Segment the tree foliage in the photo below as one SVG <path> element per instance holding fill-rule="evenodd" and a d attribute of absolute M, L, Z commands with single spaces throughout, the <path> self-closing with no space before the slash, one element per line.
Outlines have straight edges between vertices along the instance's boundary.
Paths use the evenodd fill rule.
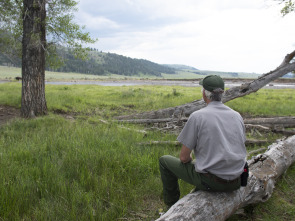
<path fill-rule="evenodd" d="M 61 47 L 57 47 L 56 53 L 58 54 L 58 59 L 65 63 L 59 67 L 51 67 L 47 64 L 46 70 L 60 72 L 69 72 L 89 74 L 100 75 L 116 74 L 126 76 L 150 75 L 157 76 L 161 76 L 162 73 L 171 74 L 175 74 L 176 71 L 172 64 L 172 66 L 161 65 L 147 60 L 141 59 L 136 59 L 119 55 L 112 53 L 99 52 L 97 49 L 91 49 L 87 56 L 89 58 L 85 60 L 75 57 L 74 51 L 69 48 Z M 10 60 L 5 59 L 4 55 L 0 52 L 0 65 L 6 66 L 10 66 L 11 64 Z M 17 67 L 21 67 L 21 61 L 12 65 Z M 203 75 L 207 75 L 207 73 L 195 72 L 194 73 Z M 237 73 L 230 73 L 233 77 L 237 77 Z"/>
<path fill-rule="evenodd" d="M 82 60 L 75 57 L 70 49 L 66 48 L 59 48 L 58 52 L 65 61 L 64 65 L 58 68 L 48 68 L 51 70 L 61 72 L 72 72 L 89 74 L 100 75 L 114 74 L 128 76 L 148 75 L 159 76 L 163 73 L 170 74 L 174 74 L 176 73 L 174 68 L 169 67 L 152 62 L 147 60 L 141 59 L 136 59 L 112 53 L 99 52 L 95 49 L 89 52 L 88 60 Z"/>
<path fill-rule="evenodd" d="M 96 41 L 91 39 L 89 33 L 83 31 L 84 28 L 75 23 L 73 19 L 74 17 L 73 12 L 76 11 L 77 2 L 73 0 L 0 0 L 0 49 L 3 54 L 13 62 L 13 57 L 22 57 L 22 89 L 21 112 L 21 116 L 26 117 L 32 117 L 47 114 L 47 108 L 45 96 L 45 60 L 48 65 L 59 65 L 60 61 L 57 57 L 56 45 L 61 45 L 73 49 L 75 55 L 82 58 L 86 56 L 87 49 L 82 48 L 84 43 L 93 43 Z"/>
<path fill-rule="evenodd" d="M 295 1 L 293 0 L 280 0 L 282 4 L 283 2 L 284 6 L 281 10 L 281 14 L 284 16 L 290 13 L 290 12 L 294 12 L 295 10 Z"/>
<path fill-rule="evenodd" d="M 85 58 L 90 48 L 84 48 L 82 44 L 93 43 L 97 40 L 91 38 L 88 32 L 84 32 L 85 26 L 80 26 L 74 22 L 74 14 L 77 10 L 77 1 L 71 0 L 47 0 L 46 3 L 46 37 L 47 43 L 43 46 L 46 50 L 46 64 L 52 66 L 59 66 L 63 62 L 59 58 L 57 51 L 57 45 L 61 45 L 65 47 L 72 48 L 75 56 L 81 58 Z M 12 63 L 17 63 L 19 58 L 21 57 L 21 49 L 23 28 L 22 24 L 23 20 L 22 15 L 24 11 L 23 1 L 15 0 L 0 0 L 0 50 L 5 58 L 9 60 Z"/>
<path fill-rule="evenodd" d="M 17 1 L 5 0 L 0 0 L 0 50 L 3 54 L 4 58 L 15 64 L 20 62 L 21 53 L 22 33 L 22 9 L 23 7 L 22 2 Z"/>
<path fill-rule="evenodd" d="M 295 12 L 295 1 L 293 0 L 280 0 L 282 4 L 283 2 L 284 6 L 281 10 L 281 14 L 284 16 L 285 16 L 290 13 L 293 12 Z M 295 76 L 295 71 L 292 72 L 293 76 L 294 78 Z M 294 57 L 293 59 L 293 63 L 295 61 Z"/>

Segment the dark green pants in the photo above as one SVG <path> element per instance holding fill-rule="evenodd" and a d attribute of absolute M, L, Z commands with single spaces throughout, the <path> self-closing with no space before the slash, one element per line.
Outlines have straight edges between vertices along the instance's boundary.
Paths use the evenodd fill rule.
<path fill-rule="evenodd" d="M 202 174 L 195 171 L 194 162 L 185 163 L 185 164 L 180 161 L 180 159 L 169 155 L 165 155 L 160 158 L 159 161 L 160 172 L 163 185 L 163 196 L 165 204 L 170 207 L 179 200 L 180 194 L 179 188 L 178 179 L 181 179 L 195 186 L 197 191 L 198 190 L 213 191 L 217 192 L 232 191 L 240 188 L 240 179 L 237 180 L 237 182 L 226 183 L 222 182 L 215 176 L 211 174 L 207 175 Z"/>

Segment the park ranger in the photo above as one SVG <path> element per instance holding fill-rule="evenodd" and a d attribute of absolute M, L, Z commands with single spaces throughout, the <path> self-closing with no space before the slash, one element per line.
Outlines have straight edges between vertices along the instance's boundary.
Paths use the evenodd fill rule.
<path fill-rule="evenodd" d="M 242 118 L 239 113 L 233 110 L 221 102 L 222 96 L 224 92 L 224 81 L 220 76 L 214 75 L 209 75 L 199 82 L 203 86 L 202 91 L 203 98 L 207 105 L 206 107 L 192 113 L 177 139 L 182 145 L 179 158 L 168 155 L 162 156 L 159 160 L 160 172 L 163 185 L 163 196 L 165 204 L 169 207 L 179 200 L 180 194 L 178 180 L 179 178 L 195 186 L 195 190 L 216 191 L 231 191 L 239 189 L 241 185 L 241 179 L 240 177 L 243 172 L 246 159 L 245 136 L 245 127 Z M 194 151 L 195 160 L 192 160 L 192 154 Z"/>

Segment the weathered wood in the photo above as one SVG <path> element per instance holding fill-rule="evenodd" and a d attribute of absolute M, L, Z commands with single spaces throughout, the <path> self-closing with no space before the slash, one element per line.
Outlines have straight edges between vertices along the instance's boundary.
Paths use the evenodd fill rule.
<path fill-rule="evenodd" d="M 268 151 L 255 157 L 248 161 L 250 171 L 248 183 L 247 187 L 241 187 L 239 190 L 227 193 L 225 192 L 210 193 L 212 192 L 199 191 L 186 195 L 174 205 L 163 215 L 157 220 L 160 221 L 175 221 L 182 221 L 189 220 L 193 221 L 202 220 L 210 221 L 211 220 L 218 221 L 225 220 L 233 214 L 234 214 L 237 209 L 247 206 L 247 205 L 266 201 L 271 197 L 276 181 L 288 168 L 295 160 L 295 135 L 285 140 L 273 144 L 268 147 Z"/>
<path fill-rule="evenodd" d="M 258 118 L 244 119 L 244 123 L 247 124 L 257 124 L 268 127 L 280 126 L 285 127 L 295 127 L 295 117 L 293 116 L 291 117 L 283 117 L 265 118 Z"/>
<path fill-rule="evenodd" d="M 234 87 L 229 89 L 225 91 L 222 101 L 225 103 L 236 98 L 244 96 L 257 91 L 266 85 L 270 82 L 278 78 L 283 76 L 288 73 L 295 70 L 295 62 L 291 62 L 295 55 L 295 51 L 294 51 L 286 56 L 280 66 L 274 70 L 267 73 L 250 82 L 245 83 L 240 86 Z M 202 100 L 195 100 L 193 102 L 178 106 L 154 111 L 144 112 L 139 114 L 122 116 L 117 117 L 117 119 L 149 119 L 170 118 L 184 116 L 188 117 L 191 113 L 204 107 L 205 107 L 205 102 Z"/>
<path fill-rule="evenodd" d="M 278 127 L 287 128 L 294 128 L 295 126 L 295 116 L 290 116 L 292 117 L 283 117 L 263 118 L 254 118 L 244 119 L 244 121 L 246 129 L 252 129 L 252 128 L 256 129 L 260 131 L 269 131 L 278 132 L 278 134 L 280 130 L 274 128 Z M 185 122 L 189 119 L 185 117 L 181 117 L 183 118 L 173 118 L 153 119 L 135 119 L 117 120 L 117 122 L 125 123 L 142 124 L 149 124 L 162 123 L 175 122 L 173 123 Z"/>
<path fill-rule="evenodd" d="M 286 130 L 282 129 L 284 130 L 275 129 L 273 130 L 272 131 L 272 132 L 277 133 L 284 134 L 282 135 L 290 136 L 295 135 L 295 130 L 290 130 L 292 131 Z"/>
<path fill-rule="evenodd" d="M 121 120 L 117 120 L 115 121 L 124 123 L 141 124 L 145 124 L 162 123 L 171 122 L 176 121 L 174 122 L 181 121 L 187 121 L 188 118 L 181 118 L 179 119 L 175 118 L 164 118 L 160 119 L 131 119 Z"/>
<path fill-rule="evenodd" d="M 288 136 L 290 136 L 295 135 L 295 130 L 285 130 L 284 126 L 290 127 L 290 124 L 271 124 L 270 123 L 271 127 L 267 127 L 260 125 L 249 124 L 245 124 L 246 131 L 247 130 L 252 130 L 254 129 L 257 133 L 257 131 L 261 131 L 265 133 L 270 132 L 282 134 Z M 277 127 L 279 126 L 283 128 L 282 129 L 278 129 Z M 295 125 L 291 126 L 294 127 L 295 127 Z"/>
<path fill-rule="evenodd" d="M 137 144 L 140 145 L 159 145 L 157 144 L 164 145 L 173 145 L 177 146 L 181 145 L 181 143 L 177 141 L 151 141 L 147 142 L 142 142 Z"/>
<path fill-rule="evenodd" d="M 161 144 L 166 145 L 181 145 L 181 143 L 177 141 L 150 141 L 146 142 L 142 142 L 137 144 L 140 145 L 160 145 L 158 144 L 163 145 Z M 245 143 L 247 145 L 251 145 L 255 144 L 256 145 L 260 145 L 264 144 L 268 142 L 267 140 L 261 140 L 247 139 Z"/>
<path fill-rule="evenodd" d="M 129 131 L 133 131 L 144 134 L 144 136 L 147 136 L 147 131 L 143 130 L 133 129 L 135 128 L 129 128 L 121 125 L 117 126 L 122 129 L 129 130 Z M 99 122 L 104 124 L 108 124 L 106 125 L 111 124 L 107 121 L 102 119 L 99 119 L 98 122 L 94 121 L 90 122 L 92 124 L 97 124 Z"/>
<path fill-rule="evenodd" d="M 271 131 L 271 128 L 260 125 L 252 124 L 245 124 L 246 131 L 248 129 L 257 129 L 257 130 L 266 132 Z"/>

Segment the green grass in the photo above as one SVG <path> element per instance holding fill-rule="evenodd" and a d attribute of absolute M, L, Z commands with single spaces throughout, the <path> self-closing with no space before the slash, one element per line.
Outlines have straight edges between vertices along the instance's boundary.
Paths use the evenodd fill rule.
<path fill-rule="evenodd" d="M 194 88 L 175 86 L 137 86 L 129 87 L 125 86 L 119 87 L 109 87 L 93 85 L 73 85 L 69 86 L 61 85 L 54 85 L 46 84 L 46 97 L 49 111 L 53 111 L 56 110 L 62 112 L 76 112 L 93 113 L 105 116 L 125 113 L 125 114 L 174 106 L 187 102 L 201 98 L 201 93 L 199 88 Z M 21 84 L 16 82 L 12 83 L 5 83 L 0 85 L 0 103 L 13 106 L 20 107 L 21 91 Z"/>
<path fill-rule="evenodd" d="M 132 211 L 137 211 L 139 207 L 149 209 L 145 203 L 145 198 L 156 205 L 161 204 L 159 198 L 161 187 L 160 179 L 158 175 L 158 164 L 157 159 L 163 154 L 170 152 L 168 147 L 161 148 L 157 147 L 144 147 L 136 144 L 143 140 L 156 139 L 174 139 L 169 135 L 149 134 L 149 138 L 143 138 L 142 134 L 123 129 L 114 124 L 107 125 L 102 123 L 94 124 L 84 120 L 72 122 L 57 116 L 51 116 L 29 120 L 19 120 L 1 128 L 0 150 L 1 154 L 0 211 L 0 218 L 6 220 L 33 220 L 114 220 L 118 218 L 131 215 Z"/>
<path fill-rule="evenodd" d="M 204 75 L 201 75 L 193 73 L 189 70 L 180 70 L 173 74 L 168 74 L 162 73 L 162 76 L 160 77 L 152 75 L 146 75 L 141 73 L 135 76 L 126 76 L 113 74 L 109 73 L 103 76 L 87 74 L 73 73 L 56 72 L 50 71 L 46 71 L 45 76 L 46 81 L 66 80 L 64 81 L 77 80 L 100 80 L 123 79 L 179 79 L 199 79 L 204 78 Z M 0 80 L 13 80 L 17 77 L 21 77 L 21 68 L 10 67 L 6 66 L 0 66 Z M 233 78 L 232 75 L 225 72 L 209 71 L 200 71 L 204 74 L 216 74 L 221 75 L 226 78 Z M 256 74 L 239 73 L 239 78 L 257 78 Z"/>
<path fill-rule="evenodd" d="M 255 116 L 286 116 L 290 115 L 295 116 L 294 99 L 295 98 L 294 89 L 262 89 L 257 92 L 228 102 L 227 104 L 234 109 L 243 114 L 249 114 Z M 252 105 L 246 105 L 250 103 Z"/>
<path fill-rule="evenodd" d="M 264 203 L 260 203 L 255 205 L 251 205 L 244 208 L 244 215 L 233 215 L 228 221 L 254 221 L 258 220 L 275 221 L 279 221 L 283 220 L 285 221 L 294 220 L 295 214 L 295 199 L 294 201 L 295 193 L 295 164 L 293 164 L 287 171 L 279 180 L 276 185 L 275 190 L 272 195 L 270 199 Z"/>
<path fill-rule="evenodd" d="M 45 78 L 45 79 L 49 81 L 52 80 L 78 80 L 76 79 L 83 80 L 100 80 L 106 79 L 110 77 L 115 78 L 121 77 L 122 79 L 122 76 L 113 75 L 109 76 L 101 76 L 84 74 L 72 73 L 68 73 L 56 72 L 46 71 Z M 17 77 L 21 77 L 21 68 L 12 67 L 4 66 L 0 66 L 0 79 L 3 80 L 14 80 L 16 76 Z"/>
<path fill-rule="evenodd" d="M 125 125 L 132 130 L 123 129 L 120 124 L 112 123 L 111 118 L 122 113 L 129 114 L 150 110 L 174 106 L 200 99 L 201 95 L 199 87 L 146 86 L 118 87 L 107 87 L 91 85 L 46 85 L 46 97 L 50 115 L 28 120 L 16 119 L 0 127 L 0 220 L 152 220 L 158 217 L 158 209 L 164 207 L 161 197 L 161 182 L 158 167 L 158 158 L 164 154 L 179 155 L 179 147 L 172 145 L 139 145 L 139 143 L 157 140 L 176 140 L 176 135 L 149 131 L 146 136 L 136 130 L 145 128 L 138 125 Z M 236 99 L 227 104 L 244 114 L 272 116 L 277 115 L 295 115 L 294 106 L 293 95 L 295 90 L 261 90 L 248 99 Z M 247 208 L 247 220 L 274 220 L 278 219 L 289 220 L 294 214 L 294 202 L 295 170 L 293 166 L 280 182 L 272 198 L 267 202 Z M 21 86 L 19 82 L 0 84 L 0 104 L 20 107 Z M 193 187 L 186 183 L 180 182 L 182 196 L 188 193 Z M 75 115 L 75 119 L 69 120 L 55 114 L 57 112 Z M 277 137 L 272 134 L 267 135 L 271 143 Z M 232 216 L 232 220 L 243 220 L 242 216 Z M 108 124 L 103 123 L 101 119 L 108 120 Z M 263 108 L 264 112 L 260 112 L 259 107 Z M 249 150 L 257 148 L 252 146 Z"/>
<path fill-rule="evenodd" d="M 163 86 L 132 86 L 112 87 L 93 85 L 54 85 L 46 84 L 46 96 L 48 107 L 50 111 L 69 112 L 80 112 L 104 116 L 104 117 L 138 112 L 176 106 L 196 100 L 201 99 L 200 87 Z M 259 116 L 295 116 L 295 97 L 293 89 L 262 89 L 257 92 L 228 102 L 227 105 L 244 115 Z M 13 106 L 20 107 L 21 93 L 21 84 L 17 82 L 0 84 L 0 103 Z"/>
<path fill-rule="evenodd" d="M 162 74 L 162 77 L 158 77 L 153 75 L 146 75 L 142 74 L 135 76 L 127 76 L 112 74 L 108 74 L 103 76 L 97 75 L 86 74 L 74 73 L 68 73 L 60 72 L 46 71 L 45 75 L 45 79 L 48 81 L 64 80 L 66 81 L 77 80 L 100 80 L 123 79 L 176 79 L 192 79 L 201 78 L 205 77 L 202 75 L 192 74 L 194 73 L 184 71 L 180 71 L 175 74 Z M 21 77 L 21 68 L 12 67 L 4 66 L 0 66 L 0 80 L 14 80 L 16 76 L 17 77 Z"/>

